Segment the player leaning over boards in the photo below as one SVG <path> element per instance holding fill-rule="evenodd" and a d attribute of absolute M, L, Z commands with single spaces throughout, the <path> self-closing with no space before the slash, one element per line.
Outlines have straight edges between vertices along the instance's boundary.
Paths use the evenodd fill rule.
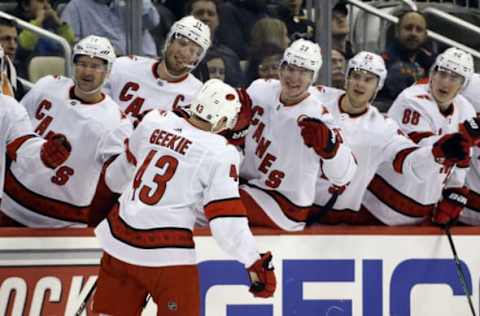
<path fill-rule="evenodd" d="M 86 225 L 91 204 L 103 165 L 116 154 L 123 152 L 124 141 L 131 133 L 131 124 L 111 98 L 101 92 L 104 82 L 108 76 L 115 56 L 110 42 L 105 38 L 90 35 L 75 45 L 72 57 L 74 72 L 74 78 L 47 76 L 38 81 L 22 100 L 36 133 L 47 139 L 61 134 L 68 139 L 68 146 L 64 146 L 69 154 L 62 162 L 46 166 L 41 160 L 33 159 L 27 164 L 15 160 L 7 170 L 2 205 L 4 214 L 20 224 L 31 227 L 82 227 Z M 34 149 L 20 148 L 18 155 L 35 158 Z"/>
<path fill-rule="evenodd" d="M 268 80 L 260 79 L 253 82 L 247 90 L 253 102 L 253 119 L 245 140 L 245 157 L 241 166 L 240 175 L 249 182 L 240 188 L 241 197 L 247 209 L 249 220 L 252 225 L 278 228 L 289 231 L 303 230 L 314 200 L 316 183 L 321 176 L 327 178 L 332 185 L 341 186 L 347 184 L 352 178 L 357 168 L 354 158 L 349 148 L 340 142 L 340 136 L 333 119 L 315 97 L 310 94 L 309 89 L 318 76 L 322 58 L 318 44 L 300 38 L 291 44 L 286 50 L 281 61 L 280 80 Z"/>
<path fill-rule="evenodd" d="M 235 147 L 228 144 L 225 138 L 217 133 L 233 126 L 240 108 L 239 96 L 233 88 L 216 79 L 206 82 L 191 104 L 189 118 L 174 112 L 152 111 L 145 116 L 129 140 L 129 150 L 124 153 L 136 167 L 135 176 L 129 182 L 118 203 L 98 226 L 95 233 L 104 251 L 94 301 L 94 312 L 116 315 L 139 315 L 148 293 L 158 305 L 158 315 L 200 315 L 199 284 L 192 230 L 196 220 L 197 205 L 202 205 L 214 238 L 223 249 L 246 266 L 252 282 L 250 290 L 257 297 L 271 297 L 275 290 L 276 282 L 269 252 L 261 255 L 257 252 L 255 241 L 249 229 L 245 209 L 239 198 L 238 183 L 239 154 Z"/>
<path fill-rule="evenodd" d="M 364 51 L 359 53 L 350 60 L 347 66 L 345 91 L 336 90 L 336 98 L 331 91 L 328 96 L 317 89 L 311 92 L 318 95 L 324 105 L 332 115 L 342 130 L 345 142 L 352 150 L 358 164 L 357 172 L 343 193 L 338 196 L 336 202 L 326 214 L 320 214 L 319 222 L 327 224 L 347 223 L 352 224 L 376 224 L 380 222 L 362 207 L 362 198 L 378 167 L 384 163 L 411 182 L 427 181 L 441 170 L 444 165 L 437 162 L 440 158 L 446 163 L 454 163 L 468 156 L 468 146 L 463 147 L 460 135 L 447 134 L 442 137 L 431 146 L 419 147 L 399 130 L 398 124 L 393 120 L 383 115 L 371 104 L 377 93 L 381 90 L 387 75 L 385 64 L 381 56 Z M 324 206 L 332 196 L 328 191 L 329 183 L 321 178 L 317 184 L 316 204 Z M 431 214 L 425 212 L 424 217 Z M 455 151 L 446 151 L 451 148 Z"/>
<path fill-rule="evenodd" d="M 193 97 L 201 88 L 203 83 L 190 73 L 200 62 L 203 58 L 210 45 L 210 31 L 207 25 L 192 16 L 187 16 L 175 22 L 168 33 L 160 60 L 137 56 L 128 56 L 120 57 L 115 61 L 110 78 L 106 86 L 106 91 L 119 105 L 121 110 L 128 116 L 135 116 L 152 109 L 170 110 L 190 103 Z"/>
<path fill-rule="evenodd" d="M 425 84 L 416 84 L 403 91 L 394 102 L 388 113 L 399 125 L 402 131 L 420 146 L 433 146 L 433 151 L 446 135 L 454 132 L 452 138 L 457 138 L 464 143 L 468 140 L 465 148 L 469 148 L 480 133 L 474 118 L 476 114 L 472 106 L 460 93 L 468 83 L 473 72 L 473 59 L 470 54 L 456 48 L 450 48 L 438 56 L 432 68 L 429 81 Z M 444 226 L 453 223 L 457 218 L 465 205 L 468 188 L 464 187 L 465 176 L 470 163 L 470 155 L 466 155 L 464 159 L 454 162 L 443 161 L 443 168 L 435 175 L 421 182 L 413 182 L 409 177 L 396 173 L 392 165 L 382 165 L 369 186 L 363 202 L 365 207 L 378 219 L 388 225 L 412 225 L 423 221 L 426 214 L 433 213 L 433 221 Z M 455 153 L 455 149 L 450 147 L 446 141 L 441 145 L 446 148 L 446 153 Z"/>

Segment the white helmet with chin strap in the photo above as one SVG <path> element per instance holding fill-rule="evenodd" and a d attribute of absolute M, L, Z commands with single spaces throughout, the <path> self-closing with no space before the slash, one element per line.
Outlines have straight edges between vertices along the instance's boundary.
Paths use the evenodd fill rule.
<path fill-rule="evenodd" d="M 72 59 L 75 64 L 77 56 L 84 55 L 101 59 L 107 62 L 107 67 L 110 72 L 112 65 L 116 58 L 115 52 L 113 47 L 110 42 L 107 38 L 93 35 L 91 35 L 86 37 L 81 40 L 74 46 L 73 50 Z"/>
<path fill-rule="evenodd" d="M 321 50 L 319 45 L 311 41 L 303 39 L 295 40 L 285 51 L 281 63 L 285 63 L 297 66 L 303 68 L 307 69 L 313 72 L 313 76 L 312 83 L 316 81 L 322 64 L 322 59 Z"/>
<path fill-rule="evenodd" d="M 183 36 L 197 44 L 202 48 L 201 54 L 197 62 L 192 66 L 197 66 L 201 60 L 202 60 L 211 44 L 211 35 L 210 31 L 209 26 L 194 17 L 190 15 L 182 18 L 174 23 L 170 29 L 166 39 L 163 51 L 163 55 L 165 58 L 166 51 L 169 45 L 174 38 L 174 36 L 180 35 Z"/>
<path fill-rule="evenodd" d="M 376 54 L 369 52 L 365 51 L 361 51 L 349 60 L 346 73 L 346 79 L 348 80 L 349 75 L 352 70 L 361 70 L 369 72 L 377 76 L 378 78 L 378 82 L 376 92 L 382 89 L 384 83 L 387 76 L 387 70 L 384 61 L 382 57 Z"/>
<path fill-rule="evenodd" d="M 72 56 L 72 61 L 74 65 L 76 63 L 79 56 L 88 56 L 92 58 L 98 58 L 105 61 L 107 66 L 107 73 L 111 72 L 112 65 L 116 58 L 115 52 L 113 47 L 110 42 L 107 38 L 93 35 L 91 35 L 86 37 L 81 40 L 74 46 Z M 90 91 L 82 91 L 85 93 L 90 94 L 94 94 L 100 91 L 105 83 L 108 76 L 106 76 L 103 82 L 96 88 Z M 76 81 L 75 69 L 74 67 L 73 80 Z"/>
<path fill-rule="evenodd" d="M 204 83 L 201 89 L 192 101 L 189 112 L 205 121 L 209 122 L 213 128 L 225 117 L 227 118 L 225 129 L 233 128 L 237 120 L 237 117 L 241 107 L 239 97 L 235 89 L 218 79 L 211 79 Z"/>
<path fill-rule="evenodd" d="M 462 89 L 464 89 L 468 84 L 474 72 L 474 65 L 473 58 L 471 54 L 464 51 L 455 47 L 451 47 L 446 50 L 436 58 L 434 65 L 432 67 L 432 71 L 436 71 L 439 68 L 447 70 L 457 74 L 464 78 Z"/>

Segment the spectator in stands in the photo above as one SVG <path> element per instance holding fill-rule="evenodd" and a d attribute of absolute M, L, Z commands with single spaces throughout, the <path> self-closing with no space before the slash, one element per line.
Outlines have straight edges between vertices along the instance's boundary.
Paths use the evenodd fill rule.
<path fill-rule="evenodd" d="M 332 48 L 338 50 L 344 54 L 348 60 L 353 57 L 354 53 L 352 49 L 352 45 L 348 38 L 350 30 L 348 19 L 348 10 L 347 6 L 345 2 L 341 0 L 334 6 L 332 14 Z"/>
<path fill-rule="evenodd" d="M 252 29 L 250 40 L 250 48 L 253 52 L 266 44 L 273 44 L 283 49 L 287 48 L 289 44 L 288 34 L 286 26 L 284 22 L 278 19 L 274 18 L 270 18 L 266 17 L 268 18 L 263 18 L 256 22 Z"/>
<path fill-rule="evenodd" d="M 279 79 L 279 72 L 280 62 L 284 51 L 285 50 L 274 44 L 267 43 L 256 50 L 251 52 L 251 57 L 248 63 L 246 74 L 247 79 L 249 84 L 250 83 L 259 78 L 270 79 Z"/>
<path fill-rule="evenodd" d="M 266 0 L 233 0 L 229 2 L 225 2 L 219 6 L 220 25 L 217 31 L 217 37 L 219 42 L 229 47 L 237 53 L 241 60 L 246 60 L 248 57 L 248 44 L 250 41 L 251 30 L 256 22 L 263 17 L 267 16 L 266 5 Z"/>
<path fill-rule="evenodd" d="M 240 65 L 240 60 L 237 54 L 229 47 L 219 42 L 216 34 L 220 23 L 218 13 L 217 0 L 191 0 L 186 3 L 185 11 L 186 15 L 192 15 L 209 26 L 210 30 L 212 44 L 207 53 L 207 57 L 209 53 L 219 56 L 223 60 L 225 73 L 224 81 L 229 84 L 236 87 L 242 85 L 244 81 L 244 77 Z M 207 73 L 205 70 L 206 66 L 206 59 L 200 63 L 198 68 L 194 73 L 198 78 L 202 79 L 201 73 L 203 69 Z"/>
<path fill-rule="evenodd" d="M 427 21 L 425 17 L 422 13 L 414 11 L 405 11 L 400 15 L 398 23 L 395 30 L 395 39 L 387 48 L 383 55 L 388 71 L 388 75 L 384 89 L 379 93 L 380 98 L 392 101 L 405 89 L 413 84 L 420 79 L 428 77 L 428 73 L 431 66 L 435 60 L 434 54 L 424 46 L 427 39 Z"/>
<path fill-rule="evenodd" d="M 64 38 L 71 45 L 73 45 L 75 38 L 72 28 L 58 16 L 57 12 L 53 8 L 48 0 L 22 0 L 18 2 L 15 14 L 21 19 L 28 21 L 32 24 L 47 30 Z M 20 33 L 18 39 L 19 48 L 25 51 L 29 58 L 36 56 L 54 56 L 63 55 L 63 49 L 60 44 L 47 38 L 41 37 L 37 34 L 27 29 L 23 29 Z"/>
<path fill-rule="evenodd" d="M 108 38 L 114 47 L 117 55 L 125 55 L 127 52 L 126 29 L 126 20 L 127 14 L 125 1 L 117 0 L 71 0 L 66 6 L 62 13 L 62 18 L 72 26 L 77 40 L 92 34 Z M 152 56 L 157 56 L 156 46 L 153 39 L 148 30 L 156 26 L 159 22 L 159 16 L 157 11 L 150 0 L 143 0 L 143 13 L 142 17 L 143 35 L 143 42 L 142 47 L 143 55 Z"/>
<path fill-rule="evenodd" d="M 289 37 L 292 41 L 299 38 L 314 40 L 315 30 L 315 25 L 313 21 L 308 20 L 302 11 L 303 0 L 291 0 L 280 6 L 278 15 L 281 20 L 284 21 L 287 27 Z"/>
<path fill-rule="evenodd" d="M 207 67 L 210 80 L 211 79 L 218 79 L 222 81 L 225 81 L 225 77 L 226 69 L 224 59 L 219 55 L 215 53 L 211 53 L 212 52 L 208 51 L 205 60 Z"/>
<path fill-rule="evenodd" d="M 6 75 L 8 79 L 8 82 L 13 90 L 13 92 L 15 99 L 19 100 L 23 97 L 25 93 L 25 89 L 22 83 L 18 80 L 17 76 L 17 72 L 14 64 L 17 47 L 17 32 L 16 25 L 15 21 L 10 19 L 0 18 L 0 44 L 3 48 L 5 56 L 2 69 L 6 71 Z"/>
<path fill-rule="evenodd" d="M 331 56 L 332 71 L 331 78 L 331 83 L 332 87 L 339 89 L 344 89 L 345 81 L 346 59 L 343 53 L 342 52 L 335 49 L 332 49 Z"/>

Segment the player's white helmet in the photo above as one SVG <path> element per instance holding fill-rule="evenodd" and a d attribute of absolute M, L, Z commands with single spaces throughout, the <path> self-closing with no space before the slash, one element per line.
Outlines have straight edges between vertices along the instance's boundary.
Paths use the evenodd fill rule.
<path fill-rule="evenodd" d="M 321 50 L 319 45 L 311 41 L 303 39 L 299 39 L 295 41 L 285 50 L 281 63 L 286 63 L 310 70 L 314 72 L 312 83 L 316 81 L 318 76 L 319 71 L 322 65 L 322 59 Z"/>
<path fill-rule="evenodd" d="M 455 47 L 451 47 L 446 50 L 436 58 L 436 60 L 431 70 L 436 70 L 440 68 L 456 73 L 464 78 L 463 89 L 467 86 L 474 72 L 474 63 L 473 58 L 471 54 L 464 51 Z"/>
<path fill-rule="evenodd" d="M 211 79 L 204 83 L 204 84 L 199 92 L 192 101 L 190 108 L 191 113 L 210 123 L 214 128 L 222 118 L 227 117 L 226 128 L 234 128 L 241 105 L 238 94 L 235 89 L 218 79 Z"/>
<path fill-rule="evenodd" d="M 163 54 L 165 55 L 166 50 L 171 41 L 176 34 L 181 35 L 196 43 L 202 48 L 202 52 L 197 64 L 202 60 L 211 44 L 211 35 L 210 31 L 209 26 L 194 17 L 190 15 L 182 18 L 174 23 L 170 29 L 166 39 Z"/>
<path fill-rule="evenodd" d="M 101 59 L 107 61 L 107 69 L 110 70 L 112 65 L 115 60 L 116 56 L 113 47 L 110 42 L 107 38 L 93 35 L 91 35 L 86 37 L 81 40 L 74 46 L 73 51 L 72 58 L 74 62 L 77 56 L 84 55 Z"/>
<path fill-rule="evenodd" d="M 361 51 L 349 60 L 346 73 L 347 81 L 349 75 L 352 70 L 363 70 L 372 73 L 378 77 L 378 83 L 376 91 L 381 90 L 384 84 L 385 80 L 387 76 L 387 70 L 384 61 L 382 57 L 376 54 L 369 52 L 365 51 Z"/>

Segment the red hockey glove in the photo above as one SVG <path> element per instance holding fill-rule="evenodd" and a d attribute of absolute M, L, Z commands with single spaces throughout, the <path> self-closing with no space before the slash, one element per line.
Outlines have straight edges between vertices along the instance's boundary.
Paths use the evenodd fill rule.
<path fill-rule="evenodd" d="M 435 159 L 441 163 L 448 164 L 454 164 L 465 160 L 469 158 L 470 152 L 470 143 L 464 135 L 460 133 L 454 133 L 452 134 L 447 134 L 443 136 L 433 144 L 432 152 Z"/>
<path fill-rule="evenodd" d="M 235 126 L 231 129 L 225 131 L 222 134 L 228 141 L 231 144 L 238 146 L 243 146 L 244 144 L 246 134 L 250 125 L 253 114 L 252 109 L 252 102 L 248 94 L 245 89 L 241 88 L 236 90 L 239 96 L 241 107 Z"/>
<path fill-rule="evenodd" d="M 480 120 L 477 116 L 472 118 L 468 119 L 461 123 L 459 128 L 460 132 L 461 133 L 466 136 L 469 141 L 473 144 L 478 145 L 480 142 Z"/>
<path fill-rule="evenodd" d="M 314 118 L 304 117 L 299 120 L 298 124 L 301 129 L 301 134 L 303 138 L 304 142 L 307 147 L 312 147 L 319 156 L 325 159 L 329 159 L 335 156 L 340 144 L 339 140 L 337 138 L 335 133 L 331 130 L 320 120 Z"/>
<path fill-rule="evenodd" d="M 63 164 L 68 158 L 71 152 L 71 145 L 64 134 L 55 134 L 47 140 L 41 147 L 40 157 L 45 166 L 49 168 L 54 169 Z"/>
<path fill-rule="evenodd" d="M 276 288 L 276 279 L 273 266 L 271 263 L 272 255 L 270 251 L 261 255 L 261 258 L 254 262 L 254 264 L 247 269 L 251 281 L 251 285 L 249 291 L 256 297 L 267 298 L 273 296 Z"/>
<path fill-rule="evenodd" d="M 458 218 L 460 214 L 467 202 L 467 196 L 469 189 L 465 187 L 460 188 L 452 188 L 444 189 L 442 193 L 443 198 L 437 205 L 432 219 L 433 223 L 443 226 L 449 226 L 453 224 Z"/>

